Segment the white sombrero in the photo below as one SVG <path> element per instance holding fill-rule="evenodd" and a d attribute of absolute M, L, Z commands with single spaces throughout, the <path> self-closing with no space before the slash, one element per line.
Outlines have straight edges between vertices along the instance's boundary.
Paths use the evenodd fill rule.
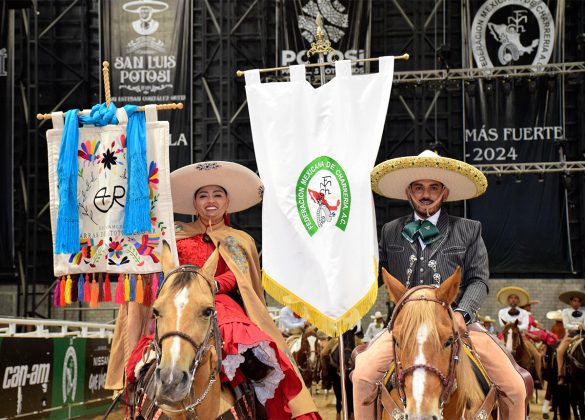
<path fill-rule="evenodd" d="M 405 190 L 414 181 L 427 179 L 439 181 L 449 189 L 449 195 L 447 201 L 455 201 L 469 199 L 477 197 L 484 193 L 487 188 L 487 180 L 484 174 L 476 168 L 464 162 L 454 159 L 442 157 L 428 149 L 417 156 L 411 156 L 391 159 L 377 165 L 371 172 L 371 183 L 373 191 L 385 197 L 406 200 Z"/>
<path fill-rule="evenodd" d="M 208 161 L 189 165 L 176 170 L 171 173 L 171 190 L 173 201 L 173 209 L 174 213 L 193 215 L 195 211 L 193 203 L 194 194 L 199 188 L 209 185 L 219 185 L 226 190 L 229 200 L 228 213 L 234 213 L 247 209 L 262 201 L 263 185 L 259 177 L 251 170 L 237 163 L 222 161 Z"/>
<path fill-rule="evenodd" d="M 485 315 L 487 316 L 481 318 L 482 321 L 488 323 L 493 323 L 496 321 L 493 319 L 488 315 Z"/>
<path fill-rule="evenodd" d="M 167 10 L 169 6 L 164 1 L 156 0 L 134 0 L 123 4 L 122 8 L 126 11 L 132 13 L 140 13 L 140 10 L 144 7 L 150 8 L 154 13 L 161 12 Z"/>
<path fill-rule="evenodd" d="M 508 305 L 508 297 L 511 295 L 515 295 L 519 297 L 518 307 L 519 306 L 521 307 L 526 305 L 530 301 L 530 297 L 527 291 L 523 288 L 514 286 L 506 287 L 500 289 L 497 295 L 497 299 L 501 305 Z"/>
<path fill-rule="evenodd" d="M 559 310 L 551 311 L 547 312 L 546 317 L 547 319 L 557 321 L 562 321 L 562 311 L 561 309 L 557 309 Z"/>
<path fill-rule="evenodd" d="M 381 313 L 380 311 L 376 311 L 375 314 L 370 316 L 371 319 L 377 319 L 386 317 L 386 315 Z"/>
<path fill-rule="evenodd" d="M 567 304 L 570 304 L 570 299 L 573 297 L 577 297 L 581 298 L 582 303 L 585 302 L 585 293 L 580 291 L 574 290 L 572 291 L 568 291 L 560 294 L 559 296 L 559 300 Z"/>

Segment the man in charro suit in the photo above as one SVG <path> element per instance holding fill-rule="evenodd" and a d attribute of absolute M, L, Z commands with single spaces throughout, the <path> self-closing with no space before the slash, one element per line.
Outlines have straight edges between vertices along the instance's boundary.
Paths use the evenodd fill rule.
<path fill-rule="evenodd" d="M 426 151 L 417 156 L 392 159 L 377 166 L 372 172 L 372 187 L 375 192 L 389 198 L 408 200 L 414 209 L 413 213 L 387 223 L 383 226 L 379 243 L 380 271 L 383 266 L 394 277 L 401 280 L 407 288 L 423 285 L 438 285 L 452 274 L 459 265 L 462 269 L 462 278 L 454 314 L 455 321 L 462 334 L 467 331 L 466 325 L 475 321 L 475 317 L 489 291 L 488 284 L 489 275 L 487 251 L 481 236 L 481 224 L 475 221 L 448 215 L 441 207 L 443 202 L 470 199 L 481 195 L 487 187 L 487 181 L 484 175 L 474 167 L 458 160 L 441 157 L 430 151 Z M 470 331 L 470 336 L 488 374 L 501 391 L 498 399 L 502 417 L 506 419 L 520 420 L 525 418 L 526 389 L 522 378 L 508 357 L 493 338 L 485 332 Z M 392 334 L 386 330 L 372 341 L 367 350 L 357 356 L 353 376 L 356 419 L 374 419 L 374 407 L 372 395 L 376 393 L 376 384 L 393 363 Z"/>

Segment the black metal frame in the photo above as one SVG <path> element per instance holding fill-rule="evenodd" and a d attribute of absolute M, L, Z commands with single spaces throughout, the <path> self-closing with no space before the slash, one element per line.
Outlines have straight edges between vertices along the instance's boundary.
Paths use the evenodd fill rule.
<path fill-rule="evenodd" d="M 15 172 L 17 199 L 15 229 L 17 233 L 17 266 L 21 265 L 18 282 L 22 305 L 18 308 L 21 315 L 50 315 L 50 309 L 44 314 L 38 312 L 39 298 L 36 285 L 53 282 L 46 155 L 44 132 L 48 126 L 34 119 L 35 113 L 99 103 L 99 4 L 97 0 L 47 0 L 33 3 L 33 9 L 19 11 L 19 24 L 26 53 L 20 64 L 23 71 L 16 79 L 22 106 L 17 112 L 25 122 L 15 142 L 18 146 Z M 236 69 L 267 67 L 274 66 L 276 0 L 193 0 L 193 160 L 197 161 L 217 159 L 239 162 L 255 170 L 256 166 L 247 111 L 243 80 L 235 77 Z M 423 0 L 372 0 L 372 56 L 407 53 L 413 57 L 409 62 L 397 62 L 396 71 L 462 67 L 461 47 L 461 0 L 430 2 Z M 394 84 L 378 161 L 419 152 L 425 148 L 437 148 L 444 154 L 459 158 L 463 157 L 462 108 L 461 92 L 463 83 L 455 80 Z M 585 145 L 583 74 L 574 74 L 565 78 L 567 141 L 564 147 L 568 160 L 583 160 Z M 568 200 L 576 276 L 582 276 L 585 265 L 585 255 L 582 251 L 585 237 L 585 179 L 580 173 L 569 176 Z M 585 1 L 567 0 L 566 43 L 566 61 L 584 60 L 585 47 Z M 260 205 L 233 218 L 233 225 L 245 227 L 259 243 L 261 238 Z M 408 211 L 406 203 L 375 199 L 379 225 Z M 463 204 L 450 204 L 449 212 L 463 215 Z"/>

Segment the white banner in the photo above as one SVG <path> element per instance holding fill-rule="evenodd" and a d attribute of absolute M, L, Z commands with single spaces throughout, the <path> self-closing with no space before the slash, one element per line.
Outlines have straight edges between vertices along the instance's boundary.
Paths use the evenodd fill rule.
<path fill-rule="evenodd" d="M 127 118 L 124 109 L 118 109 L 119 125 L 108 125 L 103 127 L 85 126 L 79 129 L 77 192 L 80 238 L 80 251 L 75 254 L 54 254 L 54 276 L 84 273 L 150 273 L 162 271 L 159 261 L 163 238 L 174 248 L 175 244 L 169 168 L 169 124 L 165 121 L 157 121 L 155 109 L 146 113 L 146 130 L 148 182 L 151 206 L 151 230 L 145 233 L 127 236 L 123 234 L 124 210 L 127 192 L 126 131 Z M 53 119 L 54 128 L 47 131 L 51 221 L 54 245 L 59 202 L 57 168 L 63 128 L 63 114 L 55 113 Z"/>
<path fill-rule="evenodd" d="M 385 121 L 391 88 L 394 64 L 393 57 L 380 58 L 380 73 L 352 77 L 351 64 L 348 60 L 336 62 L 336 78 L 316 90 L 305 79 L 304 65 L 290 67 L 291 83 L 261 83 L 258 70 L 246 71 L 246 88 L 252 131 L 259 171 L 265 187 L 263 206 L 263 284 L 269 294 L 330 335 L 338 335 L 350 328 L 369 310 L 377 296 L 378 246 L 370 174 L 375 162 Z"/>

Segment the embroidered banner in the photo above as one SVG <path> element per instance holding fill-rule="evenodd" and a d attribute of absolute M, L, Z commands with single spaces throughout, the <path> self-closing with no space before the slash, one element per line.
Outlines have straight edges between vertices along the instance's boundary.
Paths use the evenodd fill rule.
<path fill-rule="evenodd" d="M 74 254 L 53 254 L 55 276 L 84 273 L 151 273 L 161 271 L 159 257 L 163 238 L 175 247 L 168 152 L 169 142 L 169 124 L 165 121 L 157 121 L 155 109 L 147 110 L 146 136 L 147 148 L 148 182 L 151 204 L 151 231 L 126 237 L 123 233 L 124 213 L 128 183 L 126 153 L 126 112 L 119 108 L 116 113 L 121 124 L 102 127 L 85 126 L 79 129 L 77 192 L 81 250 Z M 54 242 L 59 202 L 57 172 L 57 166 L 63 130 L 63 118 L 61 113 L 55 113 L 53 119 L 54 128 L 47 131 L 51 222 Z"/>
<path fill-rule="evenodd" d="M 307 82 L 304 65 L 290 67 L 291 83 L 260 83 L 259 72 L 255 70 L 246 72 L 246 88 L 252 131 L 259 171 L 265 187 L 262 213 L 263 235 L 263 285 L 269 294 L 330 335 L 339 335 L 354 325 L 369 309 L 377 296 L 378 249 L 370 174 L 377 155 L 387 111 L 393 75 L 394 59 L 387 56 L 380 61 L 380 73 L 353 77 L 349 60 L 336 62 L 336 78 L 316 90 Z"/>

